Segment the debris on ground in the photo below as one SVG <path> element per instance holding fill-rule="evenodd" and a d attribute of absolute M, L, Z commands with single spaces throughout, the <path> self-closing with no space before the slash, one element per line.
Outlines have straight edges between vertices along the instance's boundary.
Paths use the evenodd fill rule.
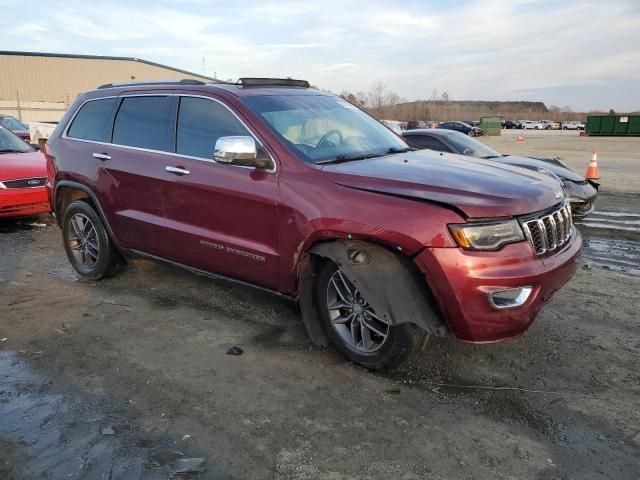
<path fill-rule="evenodd" d="M 241 355 L 244 353 L 242 349 L 240 347 L 236 346 L 231 346 L 226 352 L 226 354 L 231 355 Z"/>
<path fill-rule="evenodd" d="M 174 474 L 200 473 L 204 471 L 206 459 L 202 458 L 182 458 L 178 459 L 174 462 L 173 471 Z"/>

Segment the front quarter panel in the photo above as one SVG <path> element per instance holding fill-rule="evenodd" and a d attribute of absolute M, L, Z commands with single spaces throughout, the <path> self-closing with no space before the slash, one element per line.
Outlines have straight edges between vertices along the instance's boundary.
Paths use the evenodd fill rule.
<path fill-rule="evenodd" d="M 345 238 L 364 240 L 383 245 L 393 250 L 412 256 L 426 247 L 452 248 L 456 247 L 447 230 L 447 223 L 459 223 L 464 221 L 457 213 L 441 206 L 424 202 L 358 190 L 338 185 L 324 178 L 322 172 L 311 167 L 308 172 L 282 172 L 280 184 L 280 217 L 281 227 L 280 242 L 282 254 L 282 292 L 295 293 L 298 263 L 302 254 L 310 249 L 314 243 L 328 239 Z"/>

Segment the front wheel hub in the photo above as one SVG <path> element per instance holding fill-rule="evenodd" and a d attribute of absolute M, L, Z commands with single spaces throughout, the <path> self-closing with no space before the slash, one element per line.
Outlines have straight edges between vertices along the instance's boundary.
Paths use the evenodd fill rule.
<path fill-rule="evenodd" d="M 347 346 L 358 353 L 371 353 L 380 349 L 388 339 L 390 327 L 388 322 L 377 315 L 372 307 L 342 271 L 338 269 L 330 278 L 327 287 L 327 306 L 332 327 Z"/>

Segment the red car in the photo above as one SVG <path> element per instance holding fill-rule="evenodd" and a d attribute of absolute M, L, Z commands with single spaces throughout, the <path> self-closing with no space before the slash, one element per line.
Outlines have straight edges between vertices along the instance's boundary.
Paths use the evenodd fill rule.
<path fill-rule="evenodd" d="M 33 215 L 50 211 L 45 184 L 47 179 L 46 162 L 44 155 L 25 143 L 9 130 L 0 126 L 0 218 Z"/>
<path fill-rule="evenodd" d="M 443 163 L 438 152 L 413 151 L 402 139 L 352 104 L 298 80 L 242 79 L 236 84 L 206 84 L 196 81 L 110 85 L 79 95 L 48 141 L 49 198 L 63 233 L 64 245 L 71 264 L 82 277 L 97 279 L 116 273 L 126 258 L 139 257 L 167 262 L 195 271 L 255 286 L 297 300 L 310 338 L 320 345 L 331 343 L 347 358 L 369 369 L 380 369 L 396 364 L 420 350 L 429 336 L 451 332 L 465 342 L 493 342 L 521 335 L 556 291 L 572 277 L 582 238 L 573 225 L 570 208 L 558 183 L 547 175 L 491 161 L 452 155 Z"/>

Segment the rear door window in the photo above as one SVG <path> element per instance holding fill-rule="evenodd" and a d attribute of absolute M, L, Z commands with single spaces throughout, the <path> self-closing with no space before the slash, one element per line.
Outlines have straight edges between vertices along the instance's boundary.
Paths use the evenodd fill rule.
<path fill-rule="evenodd" d="M 115 119 L 113 134 L 113 144 L 163 151 L 172 151 L 171 144 L 171 110 L 172 97 L 166 96 L 141 96 L 137 97 L 124 97 Z"/>
<path fill-rule="evenodd" d="M 408 135 L 405 138 L 408 143 L 412 146 L 421 149 L 428 149 L 438 151 L 447 152 L 452 151 L 445 145 L 440 141 L 434 138 L 426 136 Z"/>
<path fill-rule="evenodd" d="M 181 97 L 180 101 L 176 134 L 176 153 L 201 158 L 212 160 L 216 141 L 222 136 L 249 136 L 250 134 L 241 122 L 224 106 L 216 101 L 193 97 Z"/>
<path fill-rule="evenodd" d="M 115 97 L 106 99 L 92 100 L 85 103 L 76 115 L 66 135 L 72 138 L 104 142 L 109 141 L 111 112 L 116 101 Z"/>

